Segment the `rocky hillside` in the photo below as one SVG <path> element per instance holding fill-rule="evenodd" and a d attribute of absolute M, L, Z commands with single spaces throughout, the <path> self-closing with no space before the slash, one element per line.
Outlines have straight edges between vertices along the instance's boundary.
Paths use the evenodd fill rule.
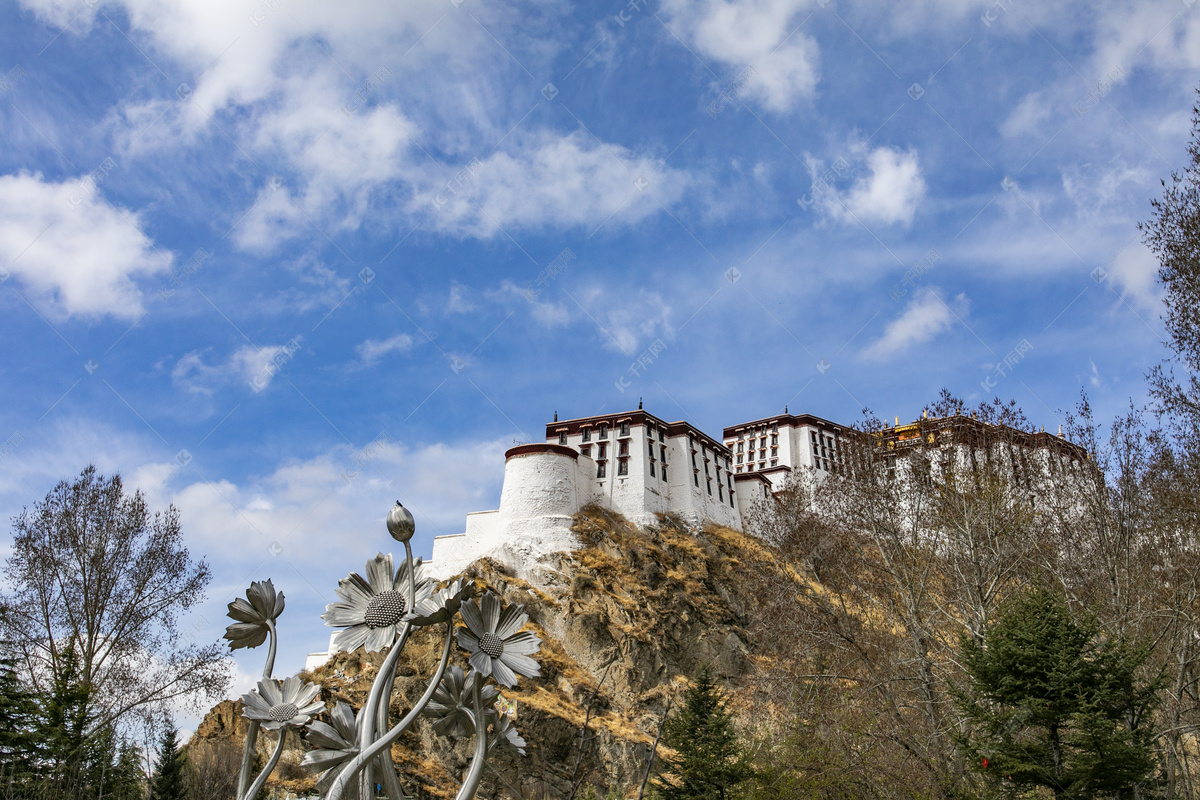
<path fill-rule="evenodd" d="M 533 587 L 493 561 L 481 560 L 468 569 L 480 589 L 492 588 L 508 603 L 523 603 L 542 642 L 541 679 L 527 680 L 504 694 L 517 702 L 516 725 L 528 742 L 527 757 L 501 755 L 481 788 L 480 797 L 542 798 L 571 796 L 573 784 L 635 797 L 668 698 L 704 665 L 725 678 L 745 724 L 759 724 L 770 707 L 757 686 L 787 652 L 764 633 L 766 626 L 758 611 L 762 590 L 779 569 L 770 552 L 757 540 L 724 528 L 693 529 L 667 516 L 649 530 L 639 530 L 608 510 L 592 507 L 578 514 L 573 528 L 585 547 L 557 557 L 557 572 L 542 588 Z M 470 754 L 470 740 L 454 742 L 438 738 L 424 722 L 398 740 L 392 756 L 410 777 L 407 791 L 451 798 Z M 325 700 L 344 699 L 360 707 L 382 657 L 360 651 L 340 654 L 309 676 L 325 686 Z M 404 653 L 393 711 L 400 715 L 422 691 L 440 652 L 440 632 L 429 628 L 417 634 Z M 245 729 L 238 702 L 226 701 L 212 710 L 197 731 L 194 748 L 214 748 L 238 741 Z M 302 751 L 298 741 L 272 780 L 277 787 L 303 796 L 315 782 L 296 767 Z M 588 732 L 582 759 L 579 746 L 586 717 Z"/>

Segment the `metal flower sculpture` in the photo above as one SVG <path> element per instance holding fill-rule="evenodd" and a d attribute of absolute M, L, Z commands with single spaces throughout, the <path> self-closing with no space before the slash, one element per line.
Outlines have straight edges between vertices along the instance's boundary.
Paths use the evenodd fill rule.
<path fill-rule="evenodd" d="M 474 733 L 474 719 L 471 707 L 475 681 L 481 680 L 478 673 L 473 671 L 465 674 L 461 667 L 455 665 L 450 667 L 424 711 L 425 716 L 432 718 L 434 731 L 442 735 L 452 737 L 460 737 Z M 499 694 L 499 690 L 491 686 L 484 686 L 481 691 L 481 700 L 486 707 L 491 708 Z"/>
<path fill-rule="evenodd" d="M 250 720 L 237 794 L 238 800 L 253 800 L 280 760 L 287 727 L 304 727 L 311 749 L 301 764 L 320 773 L 318 789 L 325 800 L 357 800 L 374 796 L 377 783 L 390 800 L 406 798 L 389 751 L 393 743 L 422 715 L 433 718 L 434 731 L 442 736 L 474 736 L 474 753 L 455 800 L 471 800 L 478 789 L 488 755 L 500 746 L 523 754 L 526 743 L 513 726 L 511 718 L 493 708 L 500 691 L 487 678 L 505 686 L 515 686 L 518 676 L 537 677 L 541 672 L 531 656 L 539 650 L 540 638 L 522 629 L 528 619 L 521 605 L 505 608 L 491 591 L 475 603 L 473 583 L 459 578 L 435 592 L 431 581 L 423 577 L 420 559 L 413 560 L 410 541 L 416 528 L 411 514 L 398 502 L 387 517 L 387 532 L 405 548 L 405 559 L 396 570 L 391 555 L 378 554 L 366 564 L 365 577 L 353 572 L 338 582 L 338 601 L 328 605 L 323 616 L 327 626 L 344 629 L 333 641 L 338 650 L 386 651 L 363 706 L 357 712 L 341 700 L 329 711 L 319 699 L 320 687 L 293 677 L 280 682 L 271 677 L 277 642 L 275 622 L 285 605 L 269 580 L 252 584 L 245 597 L 229 604 L 229 616 L 234 620 L 225 633 L 232 649 L 257 647 L 270 638 L 270 647 L 262 682 L 244 697 L 244 716 Z M 400 656 L 415 628 L 444 626 L 442 656 L 424 692 L 399 721 L 392 724 L 389 711 Z M 278 732 L 273 754 L 258 775 L 250 781 L 259 729 Z M 468 670 L 449 664 L 455 640 L 470 653 Z M 455 632 L 455 621 L 460 615 L 466 626 Z M 328 722 L 313 718 L 325 711 Z"/>
<path fill-rule="evenodd" d="M 315 720 L 308 724 L 307 742 L 317 748 L 309 751 L 302 757 L 301 766 L 321 771 L 317 786 L 322 795 L 326 794 L 346 763 L 358 753 L 356 729 L 356 716 L 352 708 L 343 701 L 338 701 L 333 709 L 329 712 L 330 724 Z"/>
<path fill-rule="evenodd" d="M 236 621 L 227 627 L 224 637 L 230 642 L 230 649 L 255 648 L 262 644 L 273 630 L 275 621 L 284 609 L 284 594 L 276 592 L 270 579 L 263 582 L 253 582 L 246 593 L 246 599 L 238 598 L 228 604 L 228 615 Z"/>
<path fill-rule="evenodd" d="M 540 639 L 533 633 L 520 630 L 528 619 L 521 604 L 502 609 L 498 596 L 489 591 L 481 599 L 479 603 L 467 602 L 462 605 L 461 612 L 467 627 L 457 631 L 459 645 L 471 653 L 469 661 L 472 667 L 484 676 L 490 676 L 506 687 L 516 686 L 517 674 L 527 677 L 537 677 L 541 675 L 538 664 L 528 656 L 539 651 Z"/>
<path fill-rule="evenodd" d="M 367 651 L 379 651 L 392 645 L 407 613 L 430 593 L 430 581 L 421 578 L 421 561 L 406 560 L 397 571 L 393 572 L 392 556 L 380 553 L 366 564 L 366 579 L 355 572 L 340 581 L 336 593 L 341 600 L 328 605 L 322 617 L 328 626 L 348 628 L 336 636 L 335 645 L 340 650 L 351 651 L 365 645 Z"/>
<path fill-rule="evenodd" d="M 317 699 L 320 690 L 317 685 L 301 681 L 298 677 L 292 676 L 281 682 L 276 680 L 259 681 L 255 690 L 243 695 L 244 709 L 243 714 L 247 719 L 258 720 L 265 730 L 274 731 L 290 726 L 301 727 L 308 724 L 314 715 L 325 709 L 324 704 Z"/>

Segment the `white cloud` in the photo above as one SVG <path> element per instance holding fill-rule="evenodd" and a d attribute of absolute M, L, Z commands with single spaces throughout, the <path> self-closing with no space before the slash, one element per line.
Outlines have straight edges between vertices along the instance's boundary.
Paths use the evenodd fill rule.
<path fill-rule="evenodd" d="M 1135 242 L 1125 249 L 1107 266 L 1108 278 L 1121 288 L 1122 296 L 1128 300 L 1152 321 L 1162 310 L 1161 287 L 1157 281 L 1157 274 L 1160 266 L 1157 259 L 1151 251 L 1139 242 Z"/>
<path fill-rule="evenodd" d="M 142 230 L 139 214 L 109 205 L 100 196 L 100 187 L 89 177 L 59 182 L 45 181 L 40 174 L 0 175 L 0 262 L 21 281 L 43 308 L 59 319 L 70 316 L 97 317 L 108 315 L 134 320 L 143 313 L 143 295 L 136 282 L 138 278 L 169 270 L 172 257 L 157 250 Z"/>
<path fill-rule="evenodd" d="M 960 294 L 953 300 L 954 310 L 941 300 L 934 290 L 929 290 L 919 297 L 914 298 L 900 316 L 889 323 L 882 336 L 863 351 L 865 357 L 872 360 L 882 360 L 903 353 L 912 347 L 929 341 L 952 326 L 958 316 L 964 316 L 969 304 L 965 294 Z"/>
<path fill-rule="evenodd" d="M 581 301 L 593 318 L 597 319 L 603 330 L 598 332 L 602 346 L 635 359 L 655 340 L 662 339 L 665 343 L 673 339 L 675 331 L 670 322 L 671 308 L 659 293 L 644 289 L 623 293 L 618 297 L 611 296 L 608 289 L 594 288 L 582 295 Z"/>
<path fill-rule="evenodd" d="M 504 235 L 501 229 L 538 229 L 552 224 L 573 227 L 615 226 L 634 223 L 661 212 L 662 206 L 677 202 L 692 179 L 685 172 L 661 165 L 660 160 L 618 145 L 601 143 L 580 130 L 564 136 L 543 131 L 526 135 L 514 134 L 512 146 L 489 156 L 476 164 L 461 190 L 448 192 L 443 184 L 430 181 L 414 200 L 413 212 L 429 209 L 431 226 L 448 232 L 487 238 Z"/>
<path fill-rule="evenodd" d="M 870 152 L 867 158 L 869 173 L 856 181 L 844 195 L 845 209 L 835 208 L 866 224 L 911 224 L 918 204 L 925 195 L 926 185 L 922 177 L 916 152 L 912 150 L 906 152 L 888 147 L 880 147 Z"/>
<path fill-rule="evenodd" d="M 684 0 L 664 0 L 661 11 L 672 30 L 703 58 L 715 60 L 736 71 L 749 65 L 754 71 L 747 84 L 736 94 L 747 96 L 769 110 L 781 112 L 791 109 L 798 100 L 813 95 L 819 76 L 817 42 L 796 28 L 812 5 L 806 0 L 705 0 L 695 3 Z M 727 90 L 729 86 L 718 86 L 716 92 Z"/>
<path fill-rule="evenodd" d="M 406 352 L 411 349 L 414 343 L 413 337 L 408 334 L 401 333 L 384 340 L 368 339 L 358 345 L 356 349 L 361 365 L 365 367 L 371 366 L 377 363 L 385 356 L 391 353 Z"/>
<path fill-rule="evenodd" d="M 172 369 L 172 379 L 175 385 L 191 393 L 211 396 L 217 389 L 232 385 L 246 387 L 256 392 L 266 389 L 279 371 L 300 346 L 300 336 L 286 344 L 257 347 L 247 345 L 239 348 L 223 362 L 209 363 L 205 360 L 205 354 L 211 352 L 211 348 L 189 352 L 178 360 Z"/>
<path fill-rule="evenodd" d="M 533 284 L 526 287 L 519 287 L 510 280 L 505 279 L 501 284 L 499 290 L 489 293 L 492 298 L 508 300 L 517 299 L 528 303 L 531 315 L 536 322 L 548 328 L 557 327 L 567 324 L 571 319 L 570 311 L 564 304 L 554 302 L 543 297 L 546 290 Z"/>

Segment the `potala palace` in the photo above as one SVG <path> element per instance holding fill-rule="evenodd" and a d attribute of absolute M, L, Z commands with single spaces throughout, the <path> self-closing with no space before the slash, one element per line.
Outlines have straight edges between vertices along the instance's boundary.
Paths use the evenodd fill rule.
<path fill-rule="evenodd" d="M 545 577 L 544 556 L 576 549 L 580 545 L 570 528 L 575 514 L 592 502 L 618 512 L 638 526 L 654 523 L 658 513 L 672 513 L 695 525 L 710 523 L 743 531 L 752 504 L 778 490 L 794 472 L 819 479 L 836 467 L 840 442 L 850 433 L 849 427 L 807 414 L 783 414 L 726 427 L 719 441 L 684 421 L 666 422 L 640 408 L 632 411 L 566 420 L 555 419 L 546 425 L 546 442 L 518 445 L 507 451 L 499 509 L 468 513 L 464 533 L 435 537 L 431 561 L 426 564 L 426 574 L 441 580 L 457 575 L 479 558 L 490 557 L 510 568 L 517 576 L 538 584 Z M 1086 459 L 1082 449 L 1053 434 L 1011 431 L 1031 469 Z M 926 437 L 978 428 L 986 424 L 962 415 L 934 420 L 923 419 L 888 429 L 882 445 L 898 452 Z M 309 670 L 329 658 L 328 652 L 309 655 Z M 962 441 L 960 435 L 944 436 L 945 443 Z"/>
<path fill-rule="evenodd" d="M 468 514 L 464 533 L 435 537 L 430 574 L 442 579 L 458 574 L 477 558 L 491 556 L 525 578 L 532 578 L 541 555 L 575 549 L 578 545 L 570 529 L 573 515 L 590 502 L 612 509 L 639 526 L 654 522 L 658 513 L 672 513 L 695 525 L 710 523 L 742 531 L 752 504 L 775 491 L 796 471 L 819 478 L 835 467 L 839 445 L 850 428 L 807 414 L 783 414 L 726 427 L 719 441 L 686 422 L 667 422 L 641 409 L 562 421 L 556 418 L 546 426 L 546 442 L 520 445 L 508 450 L 499 509 Z M 971 417 L 960 416 L 934 420 L 926 419 L 889 429 L 885 446 L 894 450 L 915 442 L 932 423 L 946 431 L 985 425 Z M 1059 435 L 1013 431 L 1027 454 L 1046 465 L 1052 452 L 1077 460 L 1083 453 Z"/>

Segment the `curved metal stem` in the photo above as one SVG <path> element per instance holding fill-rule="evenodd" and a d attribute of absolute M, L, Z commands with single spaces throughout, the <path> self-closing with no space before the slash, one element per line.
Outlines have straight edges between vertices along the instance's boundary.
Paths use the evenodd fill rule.
<path fill-rule="evenodd" d="M 453 621 L 447 623 L 446 637 L 442 656 L 437 669 L 425 692 L 404 718 L 376 741 L 364 750 L 345 766 L 329 790 L 325 800 L 340 800 L 348 784 L 365 763 L 390 746 L 414 721 L 429 703 L 443 676 L 449 660 L 453 639 Z"/>
<path fill-rule="evenodd" d="M 375 719 L 384 688 L 392 685 L 398 660 L 412 629 L 407 622 L 400 637 L 392 646 L 382 664 L 369 693 L 367 703 L 361 714 L 361 729 L 359 733 L 359 750 L 365 750 L 374 741 Z M 359 784 L 361 797 L 373 797 L 372 767 L 369 765 L 361 772 Z"/>
<path fill-rule="evenodd" d="M 266 780 L 277 765 L 281 756 L 284 744 L 287 728 L 280 728 L 278 742 L 274 751 L 267 764 L 246 793 L 241 796 L 242 800 L 252 800 L 258 794 Z"/>
<path fill-rule="evenodd" d="M 252 770 L 258 735 L 261 725 L 258 720 L 250 720 L 247 731 L 238 782 L 238 798 L 245 797 L 248 787 Z M 263 673 L 263 680 L 270 680 L 272 675 L 277 651 L 277 633 L 274 620 L 267 620 L 267 624 L 269 636 L 269 649 Z"/>
<path fill-rule="evenodd" d="M 471 800 L 475 795 L 480 782 L 487 756 L 488 733 L 486 727 L 486 719 L 483 709 L 481 696 L 483 680 L 481 675 L 476 674 L 474 687 L 475 747 L 475 753 L 468 772 L 455 800 Z"/>

